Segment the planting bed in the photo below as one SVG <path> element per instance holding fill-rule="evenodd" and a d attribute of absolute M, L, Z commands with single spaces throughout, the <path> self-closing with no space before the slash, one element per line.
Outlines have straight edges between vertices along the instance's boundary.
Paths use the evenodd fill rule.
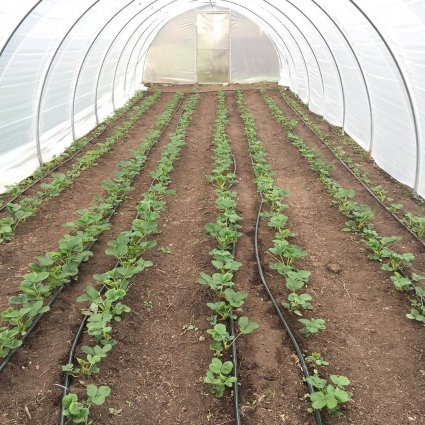
<path fill-rule="evenodd" d="M 275 85 L 254 86 L 160 87 L 162 91 L 110 150 L 76 176 L 72 183 L 16 226 L 12 239 L 0 244 L 0 309 L 3 316 L 0 345 L 4 357 L 16 346 L 17 350 L 0 375 L 0 424 L 56 424 L 61 423 L 198 425 L 215 424 L 346 424 L 424 424 L 425 355 L 423 307 L 425 260 L 424 246 L 381 206 L 296 115 Z M 83 236 L 78 264 L 57 260 L 61 267 L 72 267 L 72 276 L 62 279 L 63 291 L 19 347 L 28 326 L 13 315 L 20 309 L 15 297 L 29 286 L 21 282 L 34 280 L 30 301 L 46 305 L 56 288 L 51 281 L 52 264 L 41 270 L 29 266 L 62 246 L 66 234 L 75 235 L 79 229 Z M 410 211 L 416 218 L 425 216 L 423 206 L 406 190 L 374 166 L 366 155 L 284 92 L 285 98 L 335 146 L 343 146 L 347 160 L 351 158 L 370 177 L 369 186 L 385 188 L 390 204 L 404 204 L 396 212 L 401 219 Z M 109 203 L 99 229 L 81 221 L 78 228 L 62 226 L 81 217 L 77 211 Z M 305 359 L 309 371 L 303 370 L 294 346 L 265 289 L 266 282 Z M 392 252 L 373 258 L 366 242 L 392 236 L 402 237 L 387 246 Z M 75 340 L 75 356 L 67 357 L 83 316 L 81 310 L 89 319 L 79 340 Z M 99 144 L 130 116 L 130 109 L 99 137 Z M 393 270 L 385 264 L 406 252 L 414 255 Z M 93 146 L 89 146 L 57 172 L 65 173 Z M 353 189 L 350 198 L 335 200 L 335 190 Z M 368 218 L 360 223 L 356 205 L 367 205 Z M 134 104 L 138 107 L 155 94 L 154 87 Z M 19 199 L 36 194 L 46 178 Z M 235 351 L 228 316 L 234 316 Z M 36 316 L 27 311 L 22 317 L 32 323 Z M 234 404 L 235 384 L 240 403 Z M 41 295 L 45 286 L 50 288 L 46 296 Z M 237 359 L 237 383 L 233 382 Z"/>

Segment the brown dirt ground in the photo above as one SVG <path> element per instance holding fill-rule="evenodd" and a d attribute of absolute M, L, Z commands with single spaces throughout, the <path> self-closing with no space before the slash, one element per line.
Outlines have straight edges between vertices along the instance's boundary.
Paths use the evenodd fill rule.
<path fill-rule="evenodd" d="M 330 141 L 336 146 L 342 147 L 352 160 L 358 165 L 362 172 L 367 172 L 374 185 L 381 185 L 387 190 L 390 197 L 394 198 L 394 202 L 404 204 L 404 210 L 419 215 L 425 215 L 425 200 L 417 200 L 412 197 L 412 189 L 405 186 L 398 182 L 376 164 L 370 154 L 358 145 L 354 147 L 347 143 L 350 139 L 349 135 L 340 136 L 341 129 L 330 124 L 322 118 L 308 110 L 306 106 L 289 91 L 286 91 L 286 94 L 296 101 L 303 111 L 308 114 L 309 118 L 319 129 L 325 133 Z"/>
<path fill-rule="evenodd" d="M 169 137 L 175 129 L 179 118 L 176 114 L 166 131 L 152 150 L 143 170 L 136 178 L 133 185 L 134 189 L 130 194 L 128 199 L 121 204 L 111 222 L 112 228 L 101 235 L 93 249 L 93 257 L 81 266 L 78 281 L 66 288 L 47 315 L 42 320 L 36 330 L 28 339 L 23 348 L 19 350 L 4 371 L 0 383 L 0 396 L 3 406 L 0 410 L 0 416 L 5 423 L 16 424 L 54 424 L 58 422 L 59 406 L 62 390 L 59 386 L 63 381 L 61 370 L 61 365 L 65 364 L 71 341 L 81 319 L 80 306 L 74 301 L 83 291 L 88 284 L 93 284 L 92 279 L 93 274 L 104 272 L 113 266 L 113 259 L 104 253 L 108 243 L 111 239 L 115 239 L 118 233 L 128 228 L 135 215 L 135 206 L 151 181 L 150 173 L 154 168 Z M 132 134 L 133 142 L 141 143 L 148 130 L 144 127 Z M 11 385 L 15 388 L 16 392 L 7 391 Z M 151 116 L 151 128 L 156 117 Z M 30 416 L 26 412 L 25 407 L 29 410 Z"/>
<path fill-rule="evenodd" d="M 172 94 L 163 94 L 135 125 L 126 137 L 116 143 L 111 150 L 98 160 L 97 164 L 82 172 L 72 185 L 66 189 L 57 197 L 39 207 L 37 214 L 19 225 L 12 241 L 0 246 L 0 280 L 8 283 L 0 287 L 0 308 L 4 308 L 7 304 L 7 298 L 17 292 L 22 275 L 28 272 L 28 264 L 33 261 L 35 257 L 56 249 L 59 241 L 70 230 L 62 226 L 66 223 L 74 220 L 78 217 L 77 211 L 91 206 L 96 195 L 101 195 L 105 193 L 101 186 L 105 180 L 112 177 L 120 161 L 129 159 L 132 155 L 132 151 L 138 146 L 143 137 L 152 126 L 157 116 L 163 112 L 166 104 L 171 98 Z M 111 130 L 102 138 L 103 141 L 108 136 Z"/>
<path fill-rule="evenodd" d="M 112 394 L 105 407 L 93 409 L 95 424 L 155 424 L 222 425 L 234 422 L 230 396 L 217 403 L 201 381 L 211 357 L 206 334 L 209 294 L 197 281 L 200 271 L 212 271 L 208 253 L 213 245 L 205 233 L 204 224 L 215 219 L 214 195 L 205 178 L 212 168 L 211 140 L 215 115 L 215 97 L 211 93 L 202 95 L 188 132 L 188 142 L 173 173 L 172 189 L 177 190 L 177 198 L 168 198 L 168 208 L 161 221 L 162 231 L 158 238 L 158 247 L 169 247 L 172 253 L 152 252 L 145 258 L 154 260 L 155 266 L 135 279 L 131 293 L 126 301 L 133 311 L 114 329 L 118 345 L 101 365 L 101 373 L 95 381 L 112 386 Z M 395 292 L 385 272 L 368 259 L 364 246 L 357 236 L 341 232 L 345 219 L 330 204 L 331 200 L 316 176 L 285 137 L 281 127 L 273 119 L 258 93 L 249 90 L 245 98 L 257 121 L 259 139 L 263 141 L 276 172 L 278 183 L 289 190 L 289 225 L 296 235 L 293 241 L 309 252 L 309 257 L 298 265 L 313 271 L 308 290 L 314 297 L 314 315 L 327 320 L 327 331 L 311 339 L 299 338 L 305 352 L 320 351 L 331 364 L 327 369 L 329 373 L 346 374 L 352 381 L 353 400 L 340 418 L 325 416 L 325 424 L 385 425 L 390 424 L 422 424 L 425 420 L 423 397 L 424 381 L 419 369 L 425 369 L 423 327 L 404 318 L 408 305 L 406 297 Z M 306 403 L 300 400 L 305 390 L 286 335 L 282 332 L 259 281 L 254 260 L 253 241 L 258 196 L 255 190 L 241 121 L 235 108 L 232 93 L 226 93 L 230 119 L 228 130 L 238 165 L 238 209 L 243 218 L 242 236 L 237 247 L 237 259 L 245 264 L 236 277 L 237 288 L 250 292 L 243 311 L 262 326 L 255 334 L 238 339 L 242 420 L 243 424 L 309 424 L 313 421 L 305 414 Z M 63 383 L 60 368 L 65 361 L 70 342 L 81 317 L 75 299 L 91 281 L 91 276 L 112 267 L 111 258 L 103 253 L 108 241 L 129 226 L 134 214 L 134 207 L 151 180 L 149 175 L 177 122 L 177 116 L 152 152 L 144 170 L 135 181 L 135 189 L 113 219 L 111 230 L 103 234 L 95 248 L 93 258 L 81 268 L 79 281 L 68 288 L 3 373 L 0 385 L 0 422 L 6 424 L 57 424 L 62 389 L 55 385 Z M 99 191 L 98 185 L 90 186 L 97 177 L 96 172 L 66 208 L 71 216 L 88 190 Z M 374 206 L 382 230 L 388 234 L 400 233 L 391 220 Z M 264 224 L 260 236 L 261 255 L 265 263 L 272 236 Z M 280 302 L 284 295 L 283 286 L 274 272 L 266 268 L 267 276 Z M 125 146 L 140 140 L 146 129 L 139 128 L 135 134 L 130 135 Z M 57 243 L 58 235 L 46 226 L 44 237 Z M 107 407 L 122 409 L 120 416 L 109 416 Z M 198 330 L 184 333 L 182 327 L 193 322 Z M 338 177 L 342 184 L 353 185 L 342 172 Z M 57 205 L 51 204 L 44 214 L 56 214 Z M 414 243 L 405 237 L 406 246 L 415 248 Z M 6 267 L 13 265 L 10 252 Z M 359 198 L 370 201 L 360 190 Z M 299 326 L 293 319 L 292 324 L 296 330 Z"/>
<path fill-rule="evenodd" d="M 238 183 L 235 188 L 238 194 L 239 215 L 243 216 L 242 235 L 237 244 L 236 257 L 243 265 L 236 275 L 237 289 L 249 292 L 242 312 L 260 324 L 260 328 L 251 335 L 238 340 L 240 363 L 241 412 L 243 424 L 294 424 L 306 425 L 312 423 L 306 413 L 305 406 L 300 400 L 306 391 L 300 379 L 300 371 L 286 334 L 282 332 L 279 320 L 275 314 L 264 290 L 258 274 L 255 258 L 254 241 L 255 226 L 259 204 L 259 197 L 254 184 L 252 166 L 249 156 L 247 142 L 241 119 L 232 93 L 227 93 L 230 122 L 228 132 L 237 165 Z"/>
<path fill-rule="evenodd" d="M 263 142 L 268 152 L 268 157 L 276 172 L 277 183 L 289 190 L 288 202 L 290 207 L 287 211 L 290 227 L 297 235 L 294 242 L 309 252 L 308 260 L 299 264 L 313 273 L 308 290 L 314 297 L 314 316 L 326 319 L 328 329 L 322 334 L 310 339 L 300 338 L 307 352 L 320 351 L 331 364 L 329 371 L 349 376 L 353 382 L 354 401 L 350 404 L 347 414 L 340 418 L 326 418 L 326 423 L 380 424 L 395 423 L 399 424 L 420 423 L 425 419 L 425 414 L 420 389 L 424 383 L 420 373 L 424 350 L 422 334 L 424 328 L 404 318 L 408 307 L 405 297 L 394 290 L 387 274 L 367 258 L 364 246 L 355 236 L 340 231 L 344 223 L 344 217 L 330 205 L 331 200 L 315 174 L 284 135 L 281 128 L 272 117 L 258 93 L 249 93 L 244 97 L 257 122 L 258 136 Z M 276 293 L 282 293 L 282 284 L 274 277 Z M 340 182 L 344 185 L 351 183 L 345 179 Z M 381 389 L 391 389 L 391 398 L 387 392 Z"/>

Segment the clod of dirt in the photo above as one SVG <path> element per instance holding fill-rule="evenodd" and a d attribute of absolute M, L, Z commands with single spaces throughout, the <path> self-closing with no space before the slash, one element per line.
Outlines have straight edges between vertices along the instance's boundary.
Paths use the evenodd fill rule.
<path fill-rule="evenodd" d="M 331 263 L 326 265 L 326 269 L 332 273 L 337 274 L 339 274 L 342 270 L 342 269 L 339 265 Z"/>

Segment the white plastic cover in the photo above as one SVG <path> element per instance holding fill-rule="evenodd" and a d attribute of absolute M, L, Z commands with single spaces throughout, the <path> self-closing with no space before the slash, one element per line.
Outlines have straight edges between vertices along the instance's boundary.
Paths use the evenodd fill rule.
<path fill-rule="evenodd" d="M 144 77 L 144 82 L 155 83 L 175 83 L 179 84 L 196 83 L 251 83 L 263 81 L 273 81 L 278 82 L 280 78 L 280 68 L 279 57 L 275 46 L 263 30 L 248 18 L 234 10 L 215 7 L 214 10 L 205 11 L 205 9 L 191 10 L 173 19 L 163 27 L 150 47 L 146 61 Z"/>
<path fill-rule="evenodd" d="M 425 2 L 420 0 L 219 0 L 22 0 L 0 2 L 0 189 L 29 175 L 43 162 L 63 151 L 75 138 L 84 134 L 141 88 L 143 77 L 157 81 L 196 82 L 197 70 L 195 10 L 230 10 L 230 49 L 204 49 L 197 59 L 207 58 L 210 64 L 227 60 L 231 81 L 246 82 L 277 79 L 296 93 L 313 111 L 322 115 L 331 123 L 342 126 L 357 142 L 370 151 L 380 166 L 396 178 L 425 197 Z M 249 53 L 251 49 L 262 50 L 263 59 Z M 169 61 L 155 63 L 166 51 Z"/>

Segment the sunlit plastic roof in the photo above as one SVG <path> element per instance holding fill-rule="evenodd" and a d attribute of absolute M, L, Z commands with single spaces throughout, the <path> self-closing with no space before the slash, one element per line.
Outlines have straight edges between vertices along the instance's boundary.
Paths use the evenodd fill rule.
<path fill-rule="evenodd" d="M 142 86 L 145 59 L 151 44 L 162 27 L 173 18 L 191 9 L 207 6 L 229 8 L 245 16 L 261 27 L 275 45 L 280 59 L 280 84 L 288 86 L 315 112 L 333 124 L 340 126 L 374 157 L 379 165 L 398 180 L 414 188 L 420 195 L 425 196 L 425 4 L 422 0 L 264 0 L 234 1 L 170 0 L 146 1 L 136 0 L 22 0 L 18 2 L 2 1 L 0 9 L 0 189 L 31 174 L 37 167 L 65 149 L 75 139 L 83 135 L 125 102 Z"/>

